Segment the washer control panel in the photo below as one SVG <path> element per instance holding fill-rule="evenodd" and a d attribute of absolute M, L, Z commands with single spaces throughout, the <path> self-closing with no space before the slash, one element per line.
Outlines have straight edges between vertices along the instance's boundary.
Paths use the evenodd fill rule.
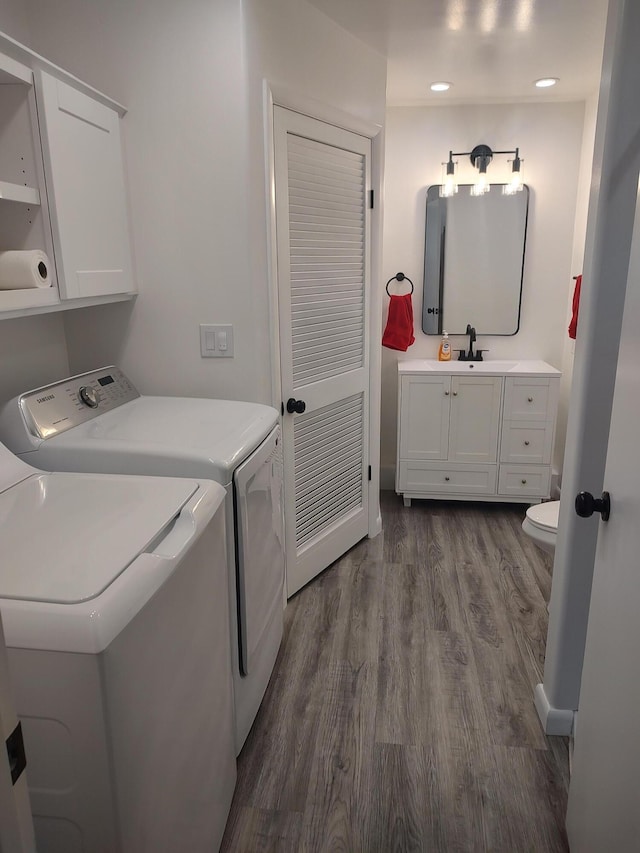
<path fill-rule="evenodd" d="M 112 366 L 76 376 L 23 394 L 18 401 L 28 430 L 35 436 L 46 439 L 116 408 L 140 396 L 136 389 L 119 368 Z"/>

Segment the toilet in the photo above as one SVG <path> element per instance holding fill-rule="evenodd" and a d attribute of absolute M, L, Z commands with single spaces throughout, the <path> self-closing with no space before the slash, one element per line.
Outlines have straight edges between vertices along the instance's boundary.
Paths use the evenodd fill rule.
<path fill-rule="evenodd" d="M 531 506 L 527 509 L 525 518 L 522 524 L 523 530 L 534 542 L 540 548 L 550 554 L 554 555 L 557 535 L 560 501 L 550 501 Z"/>

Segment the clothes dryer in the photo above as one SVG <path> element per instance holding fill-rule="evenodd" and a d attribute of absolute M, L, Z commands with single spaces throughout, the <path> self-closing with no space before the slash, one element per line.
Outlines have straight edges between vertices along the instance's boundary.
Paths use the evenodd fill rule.
<path fill-rule="evenodd" d="M 203 480 L 41 472 L 33 469 L 0 445 L 0 604 L 16 706 L 24 734 L 28 782 L 38 850 L 44 853 L 145 853 L 218 850 L 236 782 L 224 521 L 224 492 L 219 485 Z"/>
<path fill-rule="evenodd" d="M 27 462 L 45 470 L 117 473 L 212 479 L 225 487 L 235 710 L 236 750 L 240 752 L 260 705 L 275 662 L 282 637 L 284 582 L 283 484 L 279 415 L 273 407 L 252 403 L 213 399 L 142 396 L 119 368 L 110 366 L 26 392 L 3 407 L 0 417 L 0 440 Z"/>

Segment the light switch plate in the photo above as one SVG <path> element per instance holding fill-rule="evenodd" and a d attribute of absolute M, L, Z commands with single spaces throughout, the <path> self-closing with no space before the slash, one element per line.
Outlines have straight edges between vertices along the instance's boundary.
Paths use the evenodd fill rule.
<path fill-rule="evenodd" d="M 200 342 L 201 356 L 207 358 L 211 357 L 226 358 L 233 357 L 234 353 L 233 338 L 233 326 L 230 324 L 216 325 L 208 324 L 200 324 Z"/>

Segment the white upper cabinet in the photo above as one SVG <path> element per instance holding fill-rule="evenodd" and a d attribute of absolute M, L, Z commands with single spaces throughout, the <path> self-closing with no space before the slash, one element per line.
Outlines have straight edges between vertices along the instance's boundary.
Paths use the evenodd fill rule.
<path fill-rule="evenodd" d="M 66 299 L 132 292 L 133 288 L 119 117 L 117 112 L 44 71 L 38 70 L 36 74 L 36 88 L 41 125 L 45 170 L 51 208 L 51 218 L 61 298 Z"/>
<path fill-rule="evenodd" d="M 132 268 L 120 126 L 125 109 L 0 33 L 0 251 L 40 250 L 48 254 L 50 286 L 25 288 L 17 281 L 0 282 L 0 317 L 11 317 L 104 303 L 130 298 L 135 292 Z"/>

